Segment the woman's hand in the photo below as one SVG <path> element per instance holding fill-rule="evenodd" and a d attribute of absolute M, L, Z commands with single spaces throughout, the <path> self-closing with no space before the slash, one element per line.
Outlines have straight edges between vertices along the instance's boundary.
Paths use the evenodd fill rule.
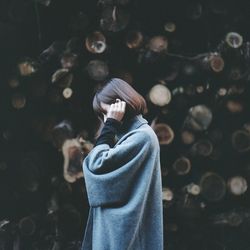
<path fill-rule="evenodd" d="M 107 118 L 111 118 L 115 119 L 119 121 L 121 121 L 125 113 L 126 103 L 126 102 L 119 100 L 121 99 L 116 99 L 116 102 L 110 105 L 110 107 L 107 113 Z"/>

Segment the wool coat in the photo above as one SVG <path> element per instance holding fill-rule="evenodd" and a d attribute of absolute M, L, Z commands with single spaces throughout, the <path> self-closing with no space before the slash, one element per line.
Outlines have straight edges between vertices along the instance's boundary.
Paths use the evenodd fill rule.
<path fill-rule="evenodd" d="M 88 199 L 90 207 L 88 219 L 82 244 L 82 250 L 163 250 L 163 222 L 162 199 L 162 187 L 160 161 L 160 148 L 157 136 L 153 130 L 149 125 L 147 120 L 140 114 L 131 119 L 117 134 L 117 141 L 113 148 L 104 143 L 95 146 L 83 162 L 83 169 Z"/>

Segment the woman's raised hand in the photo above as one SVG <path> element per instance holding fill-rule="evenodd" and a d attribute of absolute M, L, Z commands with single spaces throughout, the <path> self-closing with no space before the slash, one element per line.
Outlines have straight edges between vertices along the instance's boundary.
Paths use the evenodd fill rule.
<path fill-rule="evenodd" d="M 125 113 L 126 103 L 126 102 L 119 100 L 121 99 L 116 99 L 116 102 L 110 105 L 110 107 L 107 113 L 107 118 L 111 118 L 115 119 L 119 121 L 121 121 Z"/>

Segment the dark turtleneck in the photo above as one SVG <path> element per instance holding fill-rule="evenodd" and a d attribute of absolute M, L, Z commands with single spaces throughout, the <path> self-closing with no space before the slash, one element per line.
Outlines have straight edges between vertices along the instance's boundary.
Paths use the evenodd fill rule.
<path fill-rule="evenodd" d="M 113 147 L 115 143 L 115 136 L 120 128 L 121 128 L 122 123 L 119 121 L 115 119 L 111 118 L 107 118 L 106 123 L 105 121 L 104 126 L 102 129 L 100 136 L 98 137 L 94 146 L 96 146 L 100 144 L 107 144 L 111 147 Z"/>

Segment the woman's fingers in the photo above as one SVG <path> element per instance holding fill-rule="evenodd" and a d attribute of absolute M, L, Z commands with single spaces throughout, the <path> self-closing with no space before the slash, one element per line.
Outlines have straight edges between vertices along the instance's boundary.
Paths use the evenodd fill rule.
<path fill-rule="evenodd" d="M 122 101 L 121 104 L 122 108 L 122 112 L 123 110 L 125 113 L 126 102 Z"/>
<path fill-rule="evenodd" d="M 125 113 L 126 103 L 117 98 L 115 103 L 111 104 L 108 112 L 107 117 L 113 118 L 118 120 L 121 121 Z"/>
<path fill-rule="evenodd" d="M 121 101 L 117 103 L 118 111 L 123 112 L 125 112 L 126 103 L 123 101 Z"/>
<path fill-rule="evenodd" d="M 118 111 L 125 111 L 126 102 L 125 104 L 125 102 L 120 100 L 121 99 L 116 99 L 116 102 L 112 104 L 111 105 L 112 109 Z"/>

